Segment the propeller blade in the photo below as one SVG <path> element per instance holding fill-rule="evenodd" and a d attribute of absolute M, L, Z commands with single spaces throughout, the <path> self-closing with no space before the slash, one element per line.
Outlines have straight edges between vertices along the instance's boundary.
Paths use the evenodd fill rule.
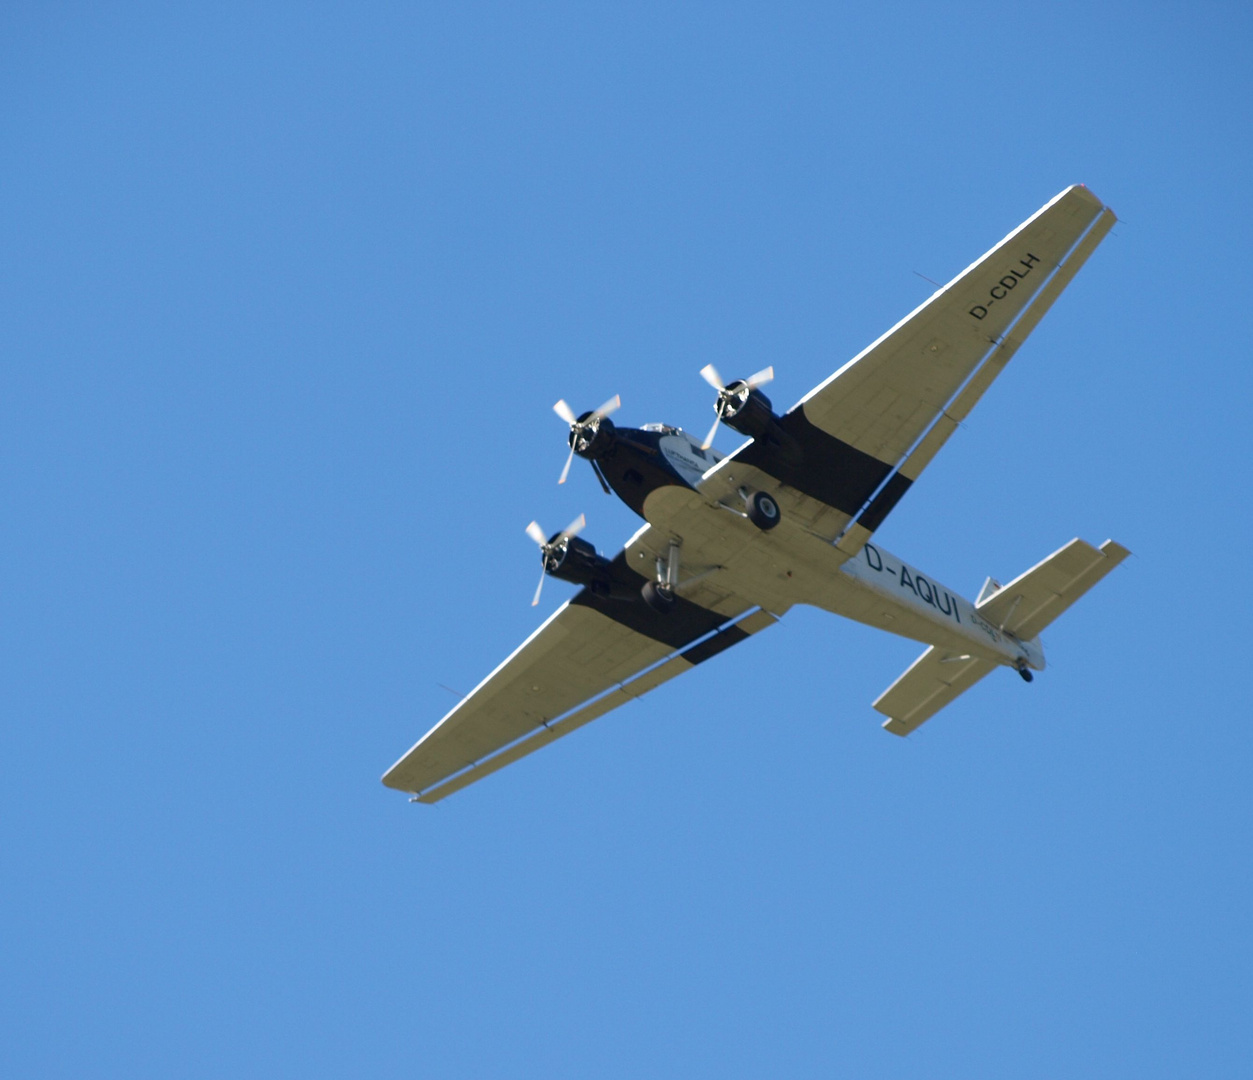
<path fill-rule="evenodd" d="M 770 382 L 774 377 L 774 373 L 772 365 L 754 374 L 747 379 L 746 383 L 750 390 Z"/>
<path fill-rule="evenodd" d="M 601 418 L 606 417 L 618 409 L 621 405 L 620 396 L 616 395 L 607 401 L 595 410 L 594 415 Z"/>
<path fill-rule="evenodd" d="M 708 384 L 716 390 L 723 391 L 724 387 L 721 377 L 714 365 L 711 362 L 701 369 L 700 374 Z"/>
<path fill-rule="evenodd" d="M 539 602 L 544 582 L 546 576 L 546 571 L 542 569 L 540 579 L 532 601 L 531 606 L 537 606 Z"/>
<path fill-rule="evenodd" d="M 541 547 L 545 546 L 546 542 L 546 536 L 537 521 L 532 521 L 526 528 L 526 534 Z"/>
<path fill-rule="evenodd" d="M 584 514 L 580 514 L 567 528 L 563 530 L 558 539 L 562 537 L 573 537 L 578 535 L 586 526 L 586 519 Z"/>
<path fill-rule="evenodd" d="M 563 420 L 567 423 L 572 425 L 577 422 L 576 415 L 564 399 L 561 399 L 553 405 L 553 411 Z"/>
<path fill-rule="evenodd" d="M 702 446 L 702 450 L 707 450 L 711 447 L 715 435 L 718 429 L 722 419 L 722 413 L 719 407 L 714 424 L 710 430 Z"/>
<path fill-rule="evenodd" d="M 564 467 L 561 473 L 558 483 L 563 484 L 566 482 L 575 452 L 572 445 Z"/>

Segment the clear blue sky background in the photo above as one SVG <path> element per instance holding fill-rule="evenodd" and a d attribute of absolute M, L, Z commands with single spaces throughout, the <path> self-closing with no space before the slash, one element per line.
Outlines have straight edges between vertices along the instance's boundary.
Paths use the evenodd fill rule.
<path fill-rule="evenodd" d="M 709 1076 L 994 1077 L 1248 1075 L 1253 1045 L 1249 600 L 1251 23 L 1246 5 L 566 5 L 7 5 L 0 17 L 0 690 L 0 1070 L 6 1077 Z M 885 735 L 870 705 L 920 647 L 807 609 L 692 674 L 434 808 L 410 806 L 377 777 L 470 686 L 532 630 L 537 558 L 522 526 L 589 514 L 589 537 L 612 554 L 637 523 L 581 466 L 559 490 L 565 431 L 549 409 L 560 395 L 585 408 L 620 392 L 624 423 L 663 420 L 703 432 L 712 417 L 705 362 L 733 375 L 775 365 L 774 400 L 786 408 L 932 291 L 1034 211 L 1070 182 L 1086 182 L 1124 219 L 880 535 L 883 544 L 969 596 L 988 574 L 1011 577 L 1073 536 L 1124 541 L 1137 555 L 1046 634 L 1051 668 L 1030 687 L 1001 671 L 905 742 Z M 545 612 L 572 591 L 550 582 Z"/>

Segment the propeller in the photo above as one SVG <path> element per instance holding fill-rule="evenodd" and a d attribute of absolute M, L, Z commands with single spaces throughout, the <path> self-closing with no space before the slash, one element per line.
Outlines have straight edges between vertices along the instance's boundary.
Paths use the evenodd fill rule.
<path fill-rule="evenodd" d="M 621 406 L 620 396 L 616 395 L 584 418 L 581 422 L 564 399 L 559 400 L 553 407 L 554 412 L 571 427 L 570 444 L 571 448 L 558 482 L 563 485 L 566 481 L 581 433 L 614 412 Z"/>
<path fill-rule="evenodd" d="M 542 570 L 540 580 L 532 602 L 532 606 L 538 605 L 547 570 L 547 563 L 550 556 L 561 543 L 575 536 L 586 527 L 585 515 L 581 514 L 573 522 L 550 540 L 546 540 L 546 534 L 536 521 L 532 521 L 526 528 L 526 534 L 540 547 L 542 559 Z"/>
<path fill-rule="evenodd" d="M 758 387 L 771 381 L 774 376 L 773 367 L 769 366 L 750 376 L 747 380 L 732 383 L 729 387 L 723 384 L 721 376 L 713 364 L 708 364 L 699 372 L 705 381 L 718 392 L 718 398 L 715 404 L 716 420 L 702 446 L 704 450 L 709 450 L 727 407 L 731 401 L 742 394 L 746 396 Z"/>

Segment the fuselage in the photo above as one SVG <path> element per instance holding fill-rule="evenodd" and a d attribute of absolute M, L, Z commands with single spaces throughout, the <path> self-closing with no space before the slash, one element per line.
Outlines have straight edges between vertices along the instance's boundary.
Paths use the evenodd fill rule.
<path fill-rule="evenodd" d="M 679 428 L 661 424 L 648 424 L 638 428 L 613 427 L 608 447 L 593 459 L 609 486 L 639 517 L 646 517 L 644 507 L 647 496 L 662 486 L 675 485 L 695 490 L 705 472 L 724 457 L 716 451 L 702 449 L 698 442 Z"/>
<path fill-rule="evenodd" d="M 856 558 L 845 559 L 832 549 L 831 571 L 819 589 L 809 580 L 807 596 L 798 600 L 911 639 L 965 649 L 1002 663 L 1025 664 L 1042 671 L 1045 660 L 1037 642 L 1022 642 L 980 617 L 977 606 L 878 545 L 867 543 Z M 581 453 L 592 460 L 611 489 L 638 515 L 647 520 L 646 505 L 649 495 L 668 485 L 700 491 L 702 478 L 726 455 L 700 447 L 698 441 L 680 428 L 663 424 L 647 424 L 637 428 L 618 427 L 602 421 L 605 430 L 594 455 Z"/>

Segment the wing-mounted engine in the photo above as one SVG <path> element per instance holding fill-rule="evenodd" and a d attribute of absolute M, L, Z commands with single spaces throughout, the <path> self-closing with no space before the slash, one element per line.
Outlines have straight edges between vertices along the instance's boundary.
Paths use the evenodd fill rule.
<path fill-rule="evenodd" d="M 599 554 L 592 543 L 579 537 L 568 537 L 548 547 L 544 555 L 544 569 L 547 574 L 576 584 L 591 587 L 593 592 L 599 592 L 598 585 L 604 584 L 607 592 L 610 570 L 609 560 Z"/>
<path fill-rule="evenodd" d="M 611 562 L 597 553 L 594 545 L 578 536 L 587 523 L 583 514 L 563 530 L 546 539 L 543 529 L 534 520 L 527 526 L 526 533 L 540 548 L 543 572 L 531 605 L 538 604 L 546 574 L 589 588 L 596 595 L 609 596 L 612 590 L 613 576 Z"/>
<path fill-rule="evenodd" d="M 768 367 L 744 380 L 738 380 L 724 386 L 716 368 L 711 363 L 701 370 L 702 378 L 719 392 L 715 405 L 716 419 L 702 447 L 709 449 L 719 425 L 724 422 L 737 431 L 792 462 L 799 462 L 802 452 L 799 443 L 782 428 L 779 417 L 774 413 L 771 400 L 757 388 L 774 379 L 773 367 Z"/>

